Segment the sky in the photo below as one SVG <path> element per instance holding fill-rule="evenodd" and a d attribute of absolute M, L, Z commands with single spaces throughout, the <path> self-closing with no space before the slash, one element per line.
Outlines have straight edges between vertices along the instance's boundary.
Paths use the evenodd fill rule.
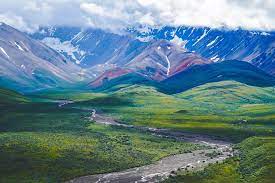
<path fill-rule="evenodd" d="M 30 32 L 34 32 L 41 26 L 59 26 L 57 25 L 88 27 L 94 27 L 108 30 L 118 32 L 126 28 L 140 25 L 153 26 L 165 26 L 163 25 L 178 26 L 182 25 L 189 26 L 205 26 L 213 28 L 226 27 L 234 29 L 237 28 L 268 31 L 275 30 L 275 0 L 20 0 L 0 0 L 0 21 L 8 24 L 23 31 Z"/>

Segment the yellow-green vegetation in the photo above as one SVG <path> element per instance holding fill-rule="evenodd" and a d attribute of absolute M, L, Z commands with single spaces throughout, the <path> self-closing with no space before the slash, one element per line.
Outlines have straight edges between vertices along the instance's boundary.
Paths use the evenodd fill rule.
<path fill-rule="evenodd" d="M 22 95 L 18 93 L 11 90 L 5 89 L 0 88 L 0 106 L 3 105 L 1 106 L 7 105 L 20 103 L 24 103 L 29 101 L 27 97 L 25 97 Z"/>
<path fill-rule="evenodd" d="M 40 99 L 46 99 L 44 98 L 59 100 L 64 100 L 81 101 L 85 101 L 90 100 L 96 98 L 105 96 L 107 94 L 99 93 L 98 93 L 86 91 L 80 90 L 82 91 L 76 90 L 69 91 L 65 90 L 63 91 L 59 91 L 43 92 L 37 93 L 34 95 L 32 97 L 37 100 Z"/>
<path fill-rule="evenodd" d="M 229 139 L 236 142 L 240 142 L 251 136 L 259 136 L 240 143 L 240 159 L 234 159 L 222 164 L 209 166 L 210 171 L 219 173 L 198 174 L 206 180 L 222 180 L 216 176 L 227 177 L 223 180 L 245 180 L 258 181 L 258 177 L 268 181 L 273 176 L 266 173 L 274 171 L 273 162 L 274 143 L 268 143 L 264 136 L 275 136 L 275 90 L 271 87 L 260 87 L 250 86 L 232 81 L 209 83 L 175 95 L 170 95 L 162 93 L 152 86 L 130 85 L 120 85 L 101 92 L 74 91 L 50 92 L 37 95 L 29 100 L 19 94 L 8 92 L 12 99 L 4 96 L 6 102 L 0 105 L 0 112 L 1 116 L 0 123 L 0 182 L 57 182 L 83 175 L 117 171 L 150 163 L 168 155 L 200 148 L 192 144 L 179 142 L 153 136 L 149 134 L 132 129 L 125 129 L 121 127 L 112 127 L 97 125 L 88 119 L 91 115 L 92 109 L 97 109 L 97 112 L 101 112 L 125 123 L 141 126 L 164 128 L 207 134 Z M 76 102 L 60 107 L 51 101 L 62 100 L 72 100 Z M 190 174 L 190 180 L 197 179 L 197 175 Z M 256 141 L 261 143 L 248 146 Z M 209 174 L 215 177 L 204 178 Z M 255 162 L 255 166 L 248 167 Z M 45 96 L 46 100 L 40 99 Z M 262 160 L 265 155 L 267 159 Z"/>
<path fill-rule="evenodd" d="M 99 109 L 108 114 L 126 123 L 137 125 L 157 127 L 162 128 L 170 128 L 180 130 L 209 134 L 231 139 L 238 142 L 250 136 L 257 135 L 273 135 L 275 128 L 275 90 L 271 87 L 260 87 L 250 86 L 233 81 L 225 81 L 223 82 L 211 83 L 197 87 L 182 93 L 174 95 L 168 95 L 158 92 L 154 87 L 136 85 L 121 87 L 115 86 L 120 89 L 108 93 L 108 95 L 96 98 L 77 104 L 79 106 L 84 106 Z"/>
<path fill-rule="evenodd" d="M 240 175 L 238 171 L 238 166 L 239 162 L 233 159 L 230 159 L 221 164 L 216 164 L 210 165 L 204 170 L 196 172 L 177 172 L 177 175 L 173 177 L 171 176 L 166 180 L 163 182 L 168 183 L 241 183 L 240 179 L 241 181 Z"/>
<path fill-rule="evenodd" d="M 238 144 L 237 148 L 239 152 L 239 157 L 232 158 L 220 164 L 212 164 L 205 168 L 205 170 L 197 172 L 178 172 L 176 177 L 170 177 L 164 182 L 171 183 L 190 183 L 188 182 L 197 183 L 252 183 L 273 183 L 275 179 L 275 141 L 275 137 L 251 137 Z"/>
<path fill-rule="evenodd" d="M 241 174 L 247 182 L 264 183 L 270 183 L 274 182 L 275 178 L 275 137 L 252 137 L 254 138 L 249 138 L 245 140 L 237 146 L 240 152 L 240 159 L 239 170 Z"/>
<path fill-rule="evenodd" d="M 195 149 L 196 147 L 190 144 L 180 143 L 174 141 L 164 140 L 148 135 L 135 132 L 130 133 L 122 130 L 118 130 L 108 129 L 104 127 L 100 132 L 82 133 L 78 134 L 62 133 L 38 132 L 9 132 L 0 134 L 0 182 L 34 182 L 58 182 L 71 179 L 77 176 L 117 171 L 154 162 L 155 161 L 172 153 L 180 153 L 186 151 Z"/>
<path fill-rule="evenodd" d="M 201 147 L 188 143 L 180 142 L 154 136 L 148 133 L 140 132 L 136 130 L 94 124 L 94 122 L 89 120 L 90 111 L 76 109 L 69 106 L 59 107 L 57 103 L 39 102 L 25 102 L 21 103 L 16 100 L 16 102 L 3 105 L 0 106 L 1 119 L 0 120 L 0 182 L 10 183 L 11 182 L 60 182 L 84 175 L 118 171 L 151 163 L 171 154 L 182 153 L 186 151 L 190 151 Z"/>

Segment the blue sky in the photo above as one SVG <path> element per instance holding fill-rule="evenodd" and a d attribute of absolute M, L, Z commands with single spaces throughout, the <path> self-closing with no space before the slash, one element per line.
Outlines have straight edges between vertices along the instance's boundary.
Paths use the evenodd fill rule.
<path fill-rule="evenodd" d="M 240 27 L 245 29 L 264 30 L 275 30 L 275 0 L 26 0 L 22 1 L 14 0 L 0 0 L 0 20 L 24 31 L 33 32 L 40 26 L 66 25 L 87 27 L 90 26 L 115 31 L 119 31 L 125 27 L 134 26 L 139 24 L 152 26 L 175 25 L 207 26 L 215 28 L 226 26 L 233 29 Z"/>

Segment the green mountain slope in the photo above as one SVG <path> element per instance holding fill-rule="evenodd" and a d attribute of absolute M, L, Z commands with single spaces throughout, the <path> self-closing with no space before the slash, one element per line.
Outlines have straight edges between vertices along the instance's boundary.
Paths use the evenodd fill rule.
<path fill-rule="evenodd" d="M 254 66 L 246 62 L 235 61 L 231 60 L 232 61 L 226 61 L 219 63 L 209 64 L 205 65 L 195 66 L 187 70 L 177 74 L 167 79 L 162 82 L 166 87 L 165 92 L 170 93 L 178 93 L 189 89 L 201 85 L 211 82 L 216 82 L 221 81 L 232 80 L 247 84 L 253 86 L 260 86 L 262 87 L 275 86 L 275 78 L 267 74 L 261 70 Z"/>
<path fill-rule="evenodd" d="M 24 96 L 14 91 L 7 89 L 0 88 L 0 107 L 4 105 L 11 104 L 16 104 L 23 103 L 28 101 L 27 97 Z"/>
<path fill-rule="evenodd" d="M 95 89 L 94 91 L 107 92 L 114 92 L 119 90 L 123 88 L 126 88 L 133 85 L 137 85 L 152 86 L 158 86 L 160 85 L 156 82 L 147 78 L 146 78 L 139 74 L 135 73 L 130 73 L 110 80 L 106 82 L 101 86 Z"/>

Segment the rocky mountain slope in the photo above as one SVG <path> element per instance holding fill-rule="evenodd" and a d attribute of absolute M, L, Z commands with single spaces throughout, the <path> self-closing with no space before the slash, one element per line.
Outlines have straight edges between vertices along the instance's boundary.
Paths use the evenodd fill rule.
<path fill-rule="evenodd" d="M 130 34 L 126 35 L 120 35 L 106 32 L 101 30 L 91 29 L 82 30 L 78 28 L 60 27 L 53 27 L 49 28 L 41 28 L 39 31 L 32 35 L 32 37 L 41 41 L 65 55 L 69 59 L 75 62 L 80 66 L 93 72 L 98 79 L 94 83 L 101 83 L 101 79 L 113 72 L 113 77 L 121 72 L 116 72 L 119 68 L 128 70 L 129 69 L 133 72 L 137 72 L 152 79 L 160 81 L 191 66 L 198 64 L 205 64 L 213 62 L 203 58 L 197 54 L 191 52 L 177 44 L 166 40 L 151 40 L 147 42 L 141 41 Z"/>
<path fill-rule="evenodd" d="M 126 63 L 130 60 L 136 55 L 141 53 L 146 47 L 149 43 L 145 43 L 126 35 L 121 35 L 115 34 L 101 30 L 95 29 L 83 29 L 76 27 L 45 27 L 47 28 L 42 28 L 37 32 L 31 35 L 32 37 L 41 41 L 50 47 L 58 51 L 63 54 L 68 58 L 80 65 L 82 67 L 88 68 L 97 65 L 112 65 L 114 64 L 120 66 Z"/>
<path fill-rule="evenodd" d="M 34 90 L 67 85 L 80 81 L 84 77 L 89 77 L 83 73 L 81 68 L 69 60 L 59 53 L 40 42 L 31 38 L 27 35 L 1 22 L 0 29 L 0 84 L 6 87 L 24 91 Z"/>
<path fill-rule="evenodd" d="M 250 31 L 239 29 L 234 30 L 222 29 L 213 29 L 205 27 L 188 27 L 184 26 L 178 27 L 167 27 L 155 28 L 141 28 L 129 30 L 138 38 L 142 40 L 161 39 L 165 39 L 177 43 L 188 50 L 193 51 L 199 54 L 203 57 L 210 59 L 214 62 L 228 60 L 240 60 L 249 62 L 267 72 L 273 75 L 275 74 L 275 32 Z"/>

